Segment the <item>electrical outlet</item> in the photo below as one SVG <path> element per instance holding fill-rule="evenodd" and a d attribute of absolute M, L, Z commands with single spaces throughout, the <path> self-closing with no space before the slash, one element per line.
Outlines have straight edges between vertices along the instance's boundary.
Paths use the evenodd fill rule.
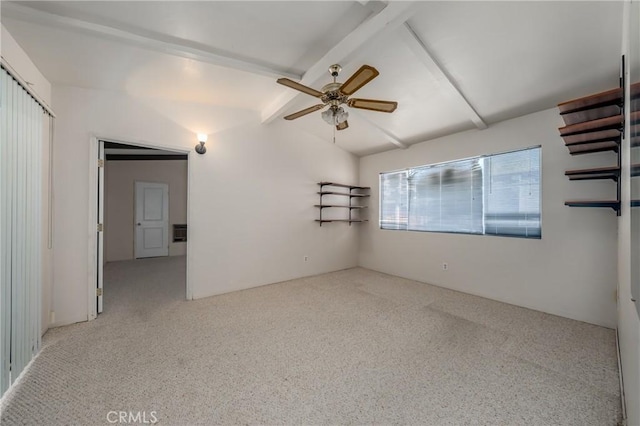
<path fill-rule="evenodd" d="M 448 263 L 444 262 L 442 264 L 442 269 L 446 271 L 447 269 L 448 271 Z"/>
<path fill-rule="evenodd" d="M 306 254 L 304 257 L 304 262 L 308 262 L 309 258 L 308 254 L 307 256 Z"/>

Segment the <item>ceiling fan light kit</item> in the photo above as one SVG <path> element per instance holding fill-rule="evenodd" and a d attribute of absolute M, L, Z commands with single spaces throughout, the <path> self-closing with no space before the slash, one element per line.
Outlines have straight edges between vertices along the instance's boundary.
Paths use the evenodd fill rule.
<path fill-rule="evenodd" d="M 345 104 L 349 107 L 389 113 L 393 112 L 397 107 L 397 102 L 369 99 L 349 99 L 350 96 L 379 75 L 378 71 L 370 65 L 364 65 L 343 83 L 337 82 L 337 78 L 342 68 L 339 64 L 329 66 L 329 73 L 333 78 L 333 82 L 325 85 L 318 91 L 287 78 L 281 78 L 277 80 L 278 83 L 320 99 L 321 103 L 286 116 L 285 120 L 293 120 L 329 106 L 321 115 L 324 121 L 333 126 L 338 130 L 348 129 L 348 113 L 341 105 Z"/>
<path fill-rule="evenodd" d="M 332 106 L 330 108 L 324 111 L 321 115 L 324 121 L 331 125 L 338 125 L 346 122 L 349 114 L 342 107 Z"/>

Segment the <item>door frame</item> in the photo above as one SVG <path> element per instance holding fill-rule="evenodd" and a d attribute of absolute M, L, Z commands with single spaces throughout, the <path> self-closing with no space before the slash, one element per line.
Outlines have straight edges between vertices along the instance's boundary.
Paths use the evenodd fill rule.
<path fill-rule="evenodd" d="M 104 174 L 105 166 L 104 141 L 98 140 L 98 161 L 102 163 L 103 167 L 98 167 L 97 177 L 98 181 L 97 186 L 97 216 L 96 223 L 104 223 L 105 173 Z M 102 313 L 103 309 L 103 267 L 97 267 L 97 310 L 96 314 Z M 104 265 L 104 234 L 103 230 L 96 229 L 97 247 L 97 266 Z"/>
<path fill-rule="evenodd" d="M 101 169 L 97 166 L 100 152 L 100 142 L 112 142 L 148 148 L 165 150 L 187 155 L 187 223 L 191 223 L 191 207 L 190 186 L 192 179 L 192 150 L 178 147 L 169 147 L 142 141 L 94 134 L 90 136 L 89 145 L 89 157 L 88 180 L 89 186 L 88 209 L 88 269 L 86 293 L 87 307 L 87 320 L 97 319 L 97 302 L 96 288 L 102 286 L 103 265 L 98 265 L 98 257 L 99 249 L 104 250 L 104 238 L 98 238 L 97 227 L 100 212 L 98 208 L 99 193 L 98 188 L 98 176 Z M 187 238 L 187 258 L 185 300 L 193 300 L 192 286 L 190 280 L 191 239 Z M 104 202 L 100 206 L 104 214 Z"/>

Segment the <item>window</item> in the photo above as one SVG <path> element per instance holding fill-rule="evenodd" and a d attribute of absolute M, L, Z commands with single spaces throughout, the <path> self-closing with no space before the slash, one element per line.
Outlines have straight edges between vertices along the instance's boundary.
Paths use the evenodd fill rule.
<path fill-rule="evenodd" d="M 540 146 L 523 150 L 412 168 L 404 170 L 380 174 L 380 227 L 384 229 L 483 234 L 537 238 L 541 238 L 540 211 Z"/>
<path fill-rule="evenodd" d="M 484 222 L 485 234 L 519 236 L 540 238 L 541 234 L 540 217 L 540 148 L 531 149 L 484 157 L 484 173 L 485 177 L 484 200 Z"/>
<path fill-rule="evenodd" d="M 407 171 L 380 174 L 380 181 L 381 202 L 380 215 L 380 227 L 386 229 L 407 229 L 408 215 L 408 198 Z"/>

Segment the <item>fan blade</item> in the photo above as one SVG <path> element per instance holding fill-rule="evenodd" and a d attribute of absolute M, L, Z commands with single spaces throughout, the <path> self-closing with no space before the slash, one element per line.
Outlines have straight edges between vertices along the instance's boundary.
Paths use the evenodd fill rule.
<path fill-rule="evenodd" d="M 338 131 L 343 130 L 349 127 L 348 122 L 346 121 L 343 122 L 336 125 L 336 128 Z"/>
<path fill-rule="evenodd" d="M 394 111 L 397 107 L 397 102 L 392 101 L 388 101 L 368 99 L 363 99 L 353 98 L 348 101 L 348 105 L 354 108 L 365 109 L 374 111 L 390 113 Z"/>
<path fill-rule="evenodd" d="M 325 105 L 323 104 L 318 104 L 311 107 L 302 110 L 284 117 L 285 120 L 293 120 L 308 114 L 315 111 L 322 109 Z"/>
<path fill-rule="evenodd" d="M 310 95 L 316 97 L 320 98 L 323 94 L 323 93 L 311 88 L 294 81 L 287 78 L 280 78 L 276 82 L 283 85 L 294 89 Z"/>
<path fill-rule="evenodd" d="M 351 95 L 379 75 L 379 72 L 374 68 L 368 65 L 363 65 L 360 69 L 353 74 L 348 80 L 343 83 L 339 90 L 345 95 Z"/>

